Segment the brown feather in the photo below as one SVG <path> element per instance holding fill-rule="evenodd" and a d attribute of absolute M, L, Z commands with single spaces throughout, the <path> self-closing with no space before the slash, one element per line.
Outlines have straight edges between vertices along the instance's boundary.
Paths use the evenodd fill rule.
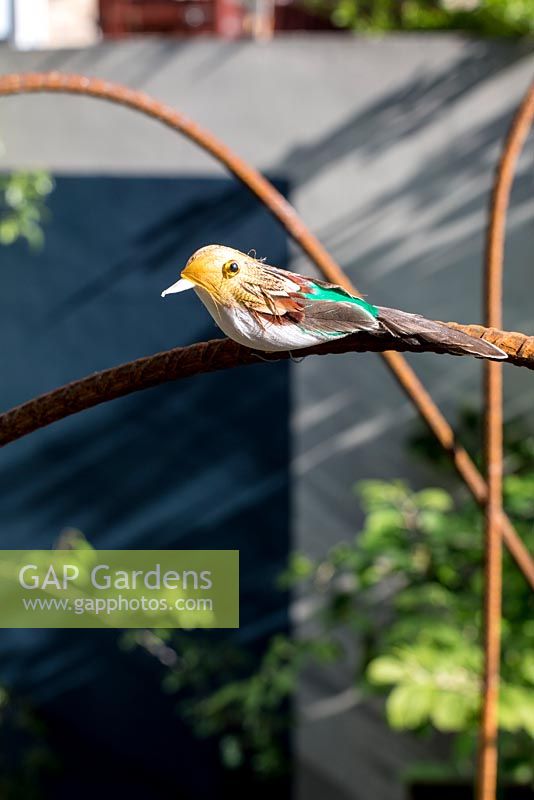
<path fill-rule="evenodd" d="M 439 346 L 451 354 L 460 355 L 469 354 L 482 358 L 502 359 L 508 357 L 501 349 L 490 343 L 453 329 L 444 324 L 427 319 L 417 314 L 413 314 L 390 308 L 378 307 L 379 313 L 378 320 L 384 329 L 392 335 L 402 339 L 408 343 L 417 344 L 422 340 Z"/>
<path fill-rule="evenodd" d="M 319 330 L 329 333 L 348 333 L 363 330 L 370 331 L 379 329 L 379 324 L 375 318 L 370 316 L 360 305 L 350 302 L 313 301 L 305 303 L 303 326 L 309 330 Z"/>

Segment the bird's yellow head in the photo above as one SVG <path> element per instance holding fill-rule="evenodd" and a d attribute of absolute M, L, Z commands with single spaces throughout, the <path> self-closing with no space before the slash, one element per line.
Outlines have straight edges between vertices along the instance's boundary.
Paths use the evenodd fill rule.
<path fill-rule="evenodd" d="M 195 288 L 207 291 L 214 302 L 220 305 L 231 306 L 242 304 L 251 309 L 262 310 L 266 303 L 259 290 L 262 286 L 267 290 L 275 288 L 272 284 L 280 282 L 260 261 L 235 249 L 220 245 L 208 245 L 198 250 L 191 256 L 181 274 L 181 279 L 164 291 L 162 296 Z"/>

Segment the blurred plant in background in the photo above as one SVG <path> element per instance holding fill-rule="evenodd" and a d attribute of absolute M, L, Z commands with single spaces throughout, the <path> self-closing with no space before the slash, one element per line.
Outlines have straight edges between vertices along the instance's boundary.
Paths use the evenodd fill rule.
<path fill-rule="evenodd" d="M 45 785 L 58 769 L 59 763 L 48 745 L 48 731 L 36 712 L 21 698 L 8 693 L 5 689 L 0 689 L 0 797 L 4 800 L 38 800 L 45 795 Z"/>
<path fill-rule="evenodd" d="M 253 653 L 231 642 L 213 642 L 213 630 L 209 639 L 195 637 L 194 633 L 182 634 L 166 630 L 131 631 L 124 634 L 122 644 L 127 650 L 139 645 L 169 669 L 162 685 L 166 691 L 179 696 L 179 711 L 199 737 L 218 737 L 221 757 L 226 768 L 251 771 L 265 778 L 275 778 L 285 773 L 288 766 L 288 738 L 291 727 L 291 711 L 289 701 L 295 690 L 300 671 L 312 661 L 323 663 L 333 661 L 340 654 L 338 645 L 322 637 L 312 640 L 298 641 L 283 635 L 273 637 L 258 667 Z"/>
<path fill-rule="evenodd" d="M 487 36 L 523 36 L 534 32 L 534 9 L 532 0 L 305 0 L 307 5 L 318 12 L 328 12 L 335 25 L 364 32 L 377 33 L 398 30 L 414 31 L 423 30 L 460 30 Z"/>
<path fill-rule="evenodd" d="M 360 646 L 355 678 L 359 697 L 385 696 L 385 718 L 392 729 L 427 733 L 435 730 L 453 737 L 450 763 L 424 766 L 424 775 L 472 777 L 476 740 L 482 656 L 480 640 L 483 561 L 482 514 L 464 491 L 456 496 L 441 487 L 413 491 L 404 481 L 366 481 L 358 486 L 366 521 L 355 539 L 335 546 L 317 563 L 302 555 L 294 555 L 281 582 L 319 600 L 312 637 L 277 636 L 272 640 L 259 666 L 251 672 L 245 653 L 232 645 L 163 632 L 131 632 L 127 643 L 141 645 L 168 666 L 165 688 L 180 695 L 180 708 L 199 735 L 218 736 L 224 762 L 230 768 L 248 767 L 266 776 L 284 770 L 284 737 L 291 723 L 290 701 L 301 671 L 311 663 L 338 662 L 348 657 L 341 642 L 356 638 Z M 517 782 L 534 782 L 534 620 L 531 590 L 506 552 L 504 561 L 503 644 L 500 713 L 502 775 Z M 534 548 L 534 435 L 526 433 L 522 424 L 514 423 L 506 426 L 505 506 L 527 547 Z M 414 438 L 414 451 L 450 471 L 451 467 L 427 433 Z M 459 430 L 463 441 L 478 439 L 479 420 L 475 413 L 465 412 Z"/>
<path fill-rule="evenodd" d="M 20 239 L 24 239 L 32 247 L 41 247 L 44 241 L 44 236 L 42 226 L 47 214 L 46 200 L 54 187 L 53 180 L 45 171 L 28 171 L 0 175 L 0 244 L 9 245 Z"/>

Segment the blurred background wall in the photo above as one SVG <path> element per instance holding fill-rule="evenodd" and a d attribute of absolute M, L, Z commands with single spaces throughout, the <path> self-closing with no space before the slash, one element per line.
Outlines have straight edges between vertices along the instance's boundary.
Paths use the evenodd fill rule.
<path fill-rule="evenodd" d="M 255 0 L 251 2 L 236 0 L 0 0 L 0 37 L 10 38 L 21 49 L 40 47 L 82 47 L 94 44 L 103 37 L 113 40 L 147 34 L 166 35 L 172 37 L 210 34 L 232 39 L 250 35 L 260 38 L 270 38 L 275 32 L 297 30 L 328 30 L 333 28 L 327 12 L 292 0 Z"/>
<path fill-rule="evenodd" d="M 332 35 L 279 38 L 265 45 L 207 40 L 129 40 L 77 50 L 0 54 L 1 71 L 54 69 L 95 75 L 142 89 L 191 116 L 284 186 L 301 215 L 371 301 L 417 311 L 433 318 L 480 322 L 481 269 L 488 194 L 500 142 L 532 74 L 534 55 L 527 44 L 438 36 L 403 36 L 374 41 Z M 75 350 L 83 337 L 93 368 L 216 333 L 193 297 L 160 304 L 159 291 L 173 279 L 188 249 L 213 240 L 254 247 L 271 262 L 310 274 L 315 270 L 296 249 L 285 261 L 285 239 L 273 236 L 274 225 L 263 216 L 254 227 L 240 226 L 252 211 L 224 214 L 244 202 L 216 194 L 224 173 L 207 156 L 166 130 L 126 110 L 82 98 L 36 96 L 1 100 L 0 131 L 5 145 L 4 168 L 44 166 L 67 182 L 99 175 L 101 194 L 52 207 L 51 229 L 59 237 L 44 266 L 19 251 L 17 259 L 4 257 L 9 291 L 4 300 L 2 363 L 12 360 L 11 342 L 24 339 L 21 352 L 36 358 L 41 391 L 88 371 Z M 360 478 L 405 476 L 416 485 L 431 485 L 434 476 L 408 458 L 405 445 L 414 428 L 415 413 L 375 355 L 307 359 L 288 368 L 288 512 L 272 514 L 273 537 L 282 543 L 273 560 L 281 560 L 288 518 L 290 545 L 315 555 L 357 531 L 361 517 L 353 486 Z M 371 705 L 354 705 L 344 673 L 307 673 L 299 694 L 295 762 L 295 793 L 305 799 L 401 798 L 398 774 L 406 760 L 426 756 L 428 745 L 410 738 L 394 739 Z M 507 237 L 504 316 L 506 328 L 534 332 L 530 287 L 534 241 L 532 140 L 528 141 L 514 188 Z M 30 465 L 47 470 L 45 445 L 52 439 L 56 462 L 71 446 L 69 421 L 60 436 L 57 428 L 7 449 L 4 465 L 25 465 L 14 473 L 29 493 L 5 494 L 12 507 L 5 541 L 14 544 L 14 534 L 32 536 L 31 502 L 37 478 Z M 481 365 L 471 360 L 421 355 L 409 359 L 453 422 L 461 405 L 479 403 Z M 176 421 L 153 438 L 152 468 L 157 470 L 162 446 L 189 454 L 176 406 L 195 389 L 172 385 L 127 402 L 129 448 L 139 443 L 139 406 L 150 416 L 152 403 L 170 403 Z M 260 399 L 282 381 L 278 407 L 283 410 L 284 375 L 267 366 L 235 377 L 240 394 Z M 509 417 L 530 410 L 534 399 L 529 373 L 506 369 L 506 412 Z M 56 338 L 27 326 L 29 297 L 39 320 L 61 308 L 70 322 Z M 31 395 L 27 362 L 8 365 L 17 376 L 2 392 L 3 406 Z M 169 207 L 186 203 L 200 180 L 212 187 L 186 218 L 168 216 Z M 171 530 L 182 505 L 170 482 L 164 485 Z M 141 262 L 136 237 L 149 218 L 153 225 L 145 244 L 157 254 Z M 56 490 L 70 505 L 63 524 L 77 522 L 79 506 L 58 482 Z M 234 378 L 228 375 L 229 388 L 213 397 L 215 412 L 235 394 Z M 293 605 L 295 623 L 305 629 L 308 610 L 305 597 Z M 158 257 L 159 219 L 171 243 L 163 258 Z M 80 432 L 96 426 L 96 409 L 77 419 Z M 282 412 L 270 420 L 267 437 L 287 424 Z M 128 498 L 141 537 L 149 530 L 135 512 L 137 497 Z M 123 199 L 108 200 L 116 190 L 115 198 L 138 198 L 123 215 Z M 108 203 L 104 220 L 92 203 Z M 49 493 L 38 501 L 49 515 Z M 80 469 L 88 456 L 79 448 Z M 84 216 L 71 213 L 86 203 Z M 124 525 L 124 544 L 133 527 Z M 282 468 L 273 452 L 275 473 Z"/>

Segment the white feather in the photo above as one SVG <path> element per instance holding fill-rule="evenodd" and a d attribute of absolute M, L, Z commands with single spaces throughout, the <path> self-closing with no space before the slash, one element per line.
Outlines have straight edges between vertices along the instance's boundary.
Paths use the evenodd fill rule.
<path fill-rule="evenodd" d="M 227 336 L 243 345 L 254 349 L 268 352 L 283 351 L 308 347 L 332 339 L 332 334 L 324 334 L 306 331 L 296 324 L 287 325 L 274 322 L 262 324 L 244 308 L 238 307 L 232 308 L 216 305 L 208 292 L 200 287 L 195 286 L 195 291 L 216 323 Z M 338 334 L 342 336 L 348 334 Z"/>

